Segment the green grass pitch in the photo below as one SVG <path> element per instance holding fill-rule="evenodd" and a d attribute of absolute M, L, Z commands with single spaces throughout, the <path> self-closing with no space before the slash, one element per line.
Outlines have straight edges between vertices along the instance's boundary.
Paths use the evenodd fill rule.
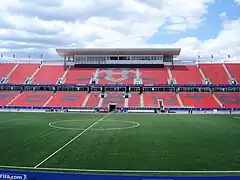
<path fill-rule="evenodd" d="M 0 113 L 0 168 L 10 168 L 13 166 L 39 169 L 43 168 L 64 169 L 108 170 L 153 171 L 240 171 L 240 115 L 177 115 L 111 114 L 107 116 L 103 114 L 52 113 Z"/>

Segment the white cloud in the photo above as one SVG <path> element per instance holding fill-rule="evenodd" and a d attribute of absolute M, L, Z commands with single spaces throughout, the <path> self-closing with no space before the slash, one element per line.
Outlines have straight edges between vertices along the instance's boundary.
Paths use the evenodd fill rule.
<path fill-rule="evenodd" d="M 234 0 L 235 3 L 237 3 L 237 5 L 240 5 L 240 0 Z"/>
<path fill-rule="evenodd" d="M 54 48 L 63 47 L 156 47 L 182 47 L 182 57 L 193 58 L 199 52 L 203 55 L 207 55 L 212 52 L 220 56 L 229 53 L 236 55 L 240 55 L 239 48 L 239 38 L 232 36 L 240 31 L 239 20 L 231 21 L 224 21 L 224 25 L 218 36 L 214 39 L 201 41 L 195 37 L 189 37 L 183 38 L 172 44 L 161 44 L 153 45 L 145 43 L 159 31 L 163 31 L 171 33 L 186 31 L 190 29 L 196 29 L 204 23 L 204 16 L 208 11 L 208 5 L 215 0 L 196 0 L 192 1 L 186 0 L 86 0 L 6 0 L 1 2 L 0 11 L 0 36 L 1 42 L 0 51 L 10 54 L 14 52 L 21 52 L 23 56 L 29 52 L 38 54 L 42 52 L 49 54 L 49 57 L 53 57 Z"/>

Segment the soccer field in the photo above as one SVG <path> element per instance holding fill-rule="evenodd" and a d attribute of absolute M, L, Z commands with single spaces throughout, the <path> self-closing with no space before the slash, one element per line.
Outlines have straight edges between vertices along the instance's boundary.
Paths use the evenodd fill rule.
<path fill-rule="evenodd" d="M 171 174 L 175 172 L 179 173 L 187 171 L 197 171 L 213 171 L 209 173 L 218 173 L 219 170 L 228 173 L 239 174 L 240 170 L 240 115 L 177 115 L 113 114 L 94 114 L 48 113 L 0 113 L 0 169 L 7 168 L 39 170 L 72 171 L 87 172 L 135 173 L 167 173 Z"/>

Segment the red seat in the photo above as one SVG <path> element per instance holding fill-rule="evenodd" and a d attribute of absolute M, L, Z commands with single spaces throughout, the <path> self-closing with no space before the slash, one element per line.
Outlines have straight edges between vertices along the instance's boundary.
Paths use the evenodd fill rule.
<path fill-rule="evenodd" d="M 216 93 L 216 96 L 219 100 L 224 106 L 224 107 L 229 108 L 240 108 L 240 94 L 238 93 Z"/>
<path fill-rule="evenodd" d="M 35 84 L 56 84 L 57 80 L 63 76 L 64 72 L 65 71 L 63 66 L 57 66 L 43 65 L 35 76 L 33 82 Z"/>
<path fill-rule="evenodd" d="M 18 92 L 4 91 L 0 91 L 0 106 L 4 106 L 8 104 L 10 102 L 20 93 Z"/>
<path fill-rule="evenodd" d="M 42 107 L 47 101 L 51 96 L 54 93 L 50 92 L 23 92 L 15 101 L 10 104 L 10 106 L 25 106 L 34 107 L 32 106 L 38 107 Z"/>
<path fill-rule="evenodd" d="M 40 64 L 19 64 L 18 66 L 13 72 L 10 77 L 8 81 L 8 83 L 15 83 L 17 84 L 24 83 L 25 79 L 32 76 L 33 74 L 37 69 L 39 65 Z"/>
<path fill-rule="evenodd" d="M 240 64 L 226 64 L 226 66 L 228 70 L 231 75 L 232 78 L 237 78 L 235 79 L 239 82 L 237 83 L 240 84 Z"/>
<path fill-rule="evenodd" d="M 229 84 L 228 77 L 222 65 L 223 64 L 201 64 L 200 66 L 205 76 L 209 78 L 212 84 Z"/>
<path fill-rule="evenodd" d="M 125 97 L 124 99 L 123 92 L 107 92 L 105 96 L 102 103 L 102 107 L 109 107 L 107 106 L 111 103 L 116 103 L 117 107 L 124 107 Z"/>
<path fill-rule="evenodd" d="M 163 99 L 164 106 L 167 107 L 180 107 L 179 103 L 176 97 L 176 94 L 174 93 L 145 93 L 143 94 L 144 98 L 144 106 L 147 107 L 159 107 L 159 99 Z"/>
<path fill-rule="evenodd" d="M 182 101 L 184 106 L 187 107 L 204 108 L 220 108 L 220 106 L 215 100 L 212 95 L 213 94 L 207 93 L 180 93 L 180 97 Z"/>
<path fill-rule="evenodd" d="M 140 77 L 142 78 L 143 84 L 167 84 L 169 78 L 167 70 L 167 68 L 143 68 L 139 69 L 140 73 Z"/>
<path fill-rule="evenodd" d="M 128 103 L 128 107 L 140 107 L 140 97 L 139 93 L 131 93 L 129 99 Z"/>
<path fill-rule="evenodd" d="M 81 107 L 86 97 L 87 93 L 88 92 L 57 92 L 51 100 L 47 105 L 47 107 Z"/>
<path fill-rule="evenodd" d="M 136 75 L 136 69 L 100 69 L 98 76 L 99 79 L 98 84 L 133 84 L 134 82 L 134 78 Z"/>
<path fill-rule="evenodd" d="M 17 64 L 1 64 L 0 62 L 0 80 L 3 78 L 8 76 L 8 75 L 15 66 Z"/>
<path fill-rule="evenodd" d="M 202 77 L 199 71 L 196 66 L 175 66 L 175 67 L 171 69 L 172 74 L 173 78 L 175 78 L 177 82 L 177 84 L 202 84 Z"/>
<path fill-rule="evenodd" d="M 66 76 L 66 79 L 65 84 L 89 84 L 96 71 L 96 69 L 94 68 L 85 68 L 87 69 L 81 68 L 74 68 L 69 70 Z"/>

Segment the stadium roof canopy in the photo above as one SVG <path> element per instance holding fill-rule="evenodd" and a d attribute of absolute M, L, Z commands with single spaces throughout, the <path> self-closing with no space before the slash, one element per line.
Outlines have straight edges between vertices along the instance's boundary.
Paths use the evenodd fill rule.
<path fill-rule="evenodd" d="M 61 56 L 65 56 L 84 55 L 165 55 L 176 56 L 180 54 L 181 49 L 179 48 L 144 48 L 126 49 L 121 49 L 123 48 L 115 49 L 111 48 L 103 49 L 105 48 L 100 48 L 98 49 L 56 49 L 56 52 Z"/>

